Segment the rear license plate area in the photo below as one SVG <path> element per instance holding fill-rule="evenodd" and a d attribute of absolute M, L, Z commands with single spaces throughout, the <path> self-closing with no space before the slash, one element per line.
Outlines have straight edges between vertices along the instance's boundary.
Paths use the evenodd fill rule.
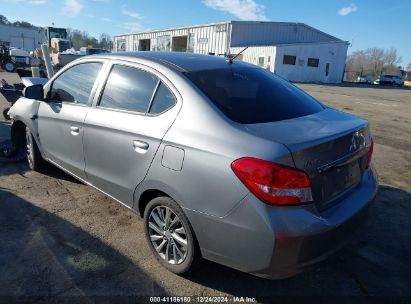
<path fill-rule="evenodd" d="M 333 168 L 323 174 L 322 179 L 322 192 L 323 202 L 328 202 L 334 199 L 346 191 L 354 187 L 359 184 L 361 177 L 361 169 L 359 159 L 352 162 L 343 166 Z"/>

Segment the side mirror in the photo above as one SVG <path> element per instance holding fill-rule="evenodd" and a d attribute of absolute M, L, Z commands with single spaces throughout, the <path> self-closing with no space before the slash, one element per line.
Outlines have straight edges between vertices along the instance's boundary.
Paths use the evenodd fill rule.
<path fill-rule="evenodd" d="M 29 99 L 42 100 L 43 100 L 44 96 L 44 92 L 43 85 L 37 84 L 38 85 L 34 85 L 24 88 L 23 91 L 23 96 Z"/>

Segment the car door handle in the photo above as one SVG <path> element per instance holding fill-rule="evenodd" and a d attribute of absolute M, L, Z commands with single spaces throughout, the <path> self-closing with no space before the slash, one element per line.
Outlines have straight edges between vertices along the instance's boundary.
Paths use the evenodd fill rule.
<path fill-rule="evenodd" d="M 149 147 L 149 144 L 146 142 L 138 140 L 134 140 L 133 143 L 133 147 L 135 151 L 136 152 L 142 154 L 146 153 Z"/>
<path fill-rule="evenodd" d="M 70 128 L 71 132 L 72 135 L 77 136 L 79 133 L 79 127 L 75 126 L 71 126 Z"/>

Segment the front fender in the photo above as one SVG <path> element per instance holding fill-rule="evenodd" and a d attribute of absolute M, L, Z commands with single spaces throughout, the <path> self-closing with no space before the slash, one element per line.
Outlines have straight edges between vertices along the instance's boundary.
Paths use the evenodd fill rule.
<path fill-rule="evenodd" d="M 42 151 L 41 147 L 41 143 L 39 139 L 38 128 L 38 120 L 36 119 L 41 102 L 36 100 L 30 99 L 24 97 L 20 97 L 9 110 L 13 118 L 13 122 L 11 128 L 11 137 L 14 143 L 20 139 L 17 137 L 21 136 L 21 130 L 18 128 L 21 128 L 21 123 L 28 127 L 33 135 L 33 139 L 34 138 L 40 151 Z"/>

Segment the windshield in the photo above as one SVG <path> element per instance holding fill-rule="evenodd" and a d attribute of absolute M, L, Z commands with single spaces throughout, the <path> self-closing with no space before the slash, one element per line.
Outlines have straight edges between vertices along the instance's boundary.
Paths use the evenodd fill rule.
<path fill-rule="evenodd" d="M 295 118 L 316 113 L 325 109 L 318 101 L 293 85 L 272 73 L 260 68 L 243 68 L 232 67 L 223 69 L 189 72 L 185 74 L 190 80 L 206 94 L 209 98 L 227 117 L 236 122 L 244 124 L 260 123 L 277 121 Z"/>
<path fill-rule="evenodd" d="M 62 52 L 66 51 L 66 50 L 70 49 L 70 45 L 69 41 L 60 41 L 58 42 L 59 46 L 59 51 Z"/>

